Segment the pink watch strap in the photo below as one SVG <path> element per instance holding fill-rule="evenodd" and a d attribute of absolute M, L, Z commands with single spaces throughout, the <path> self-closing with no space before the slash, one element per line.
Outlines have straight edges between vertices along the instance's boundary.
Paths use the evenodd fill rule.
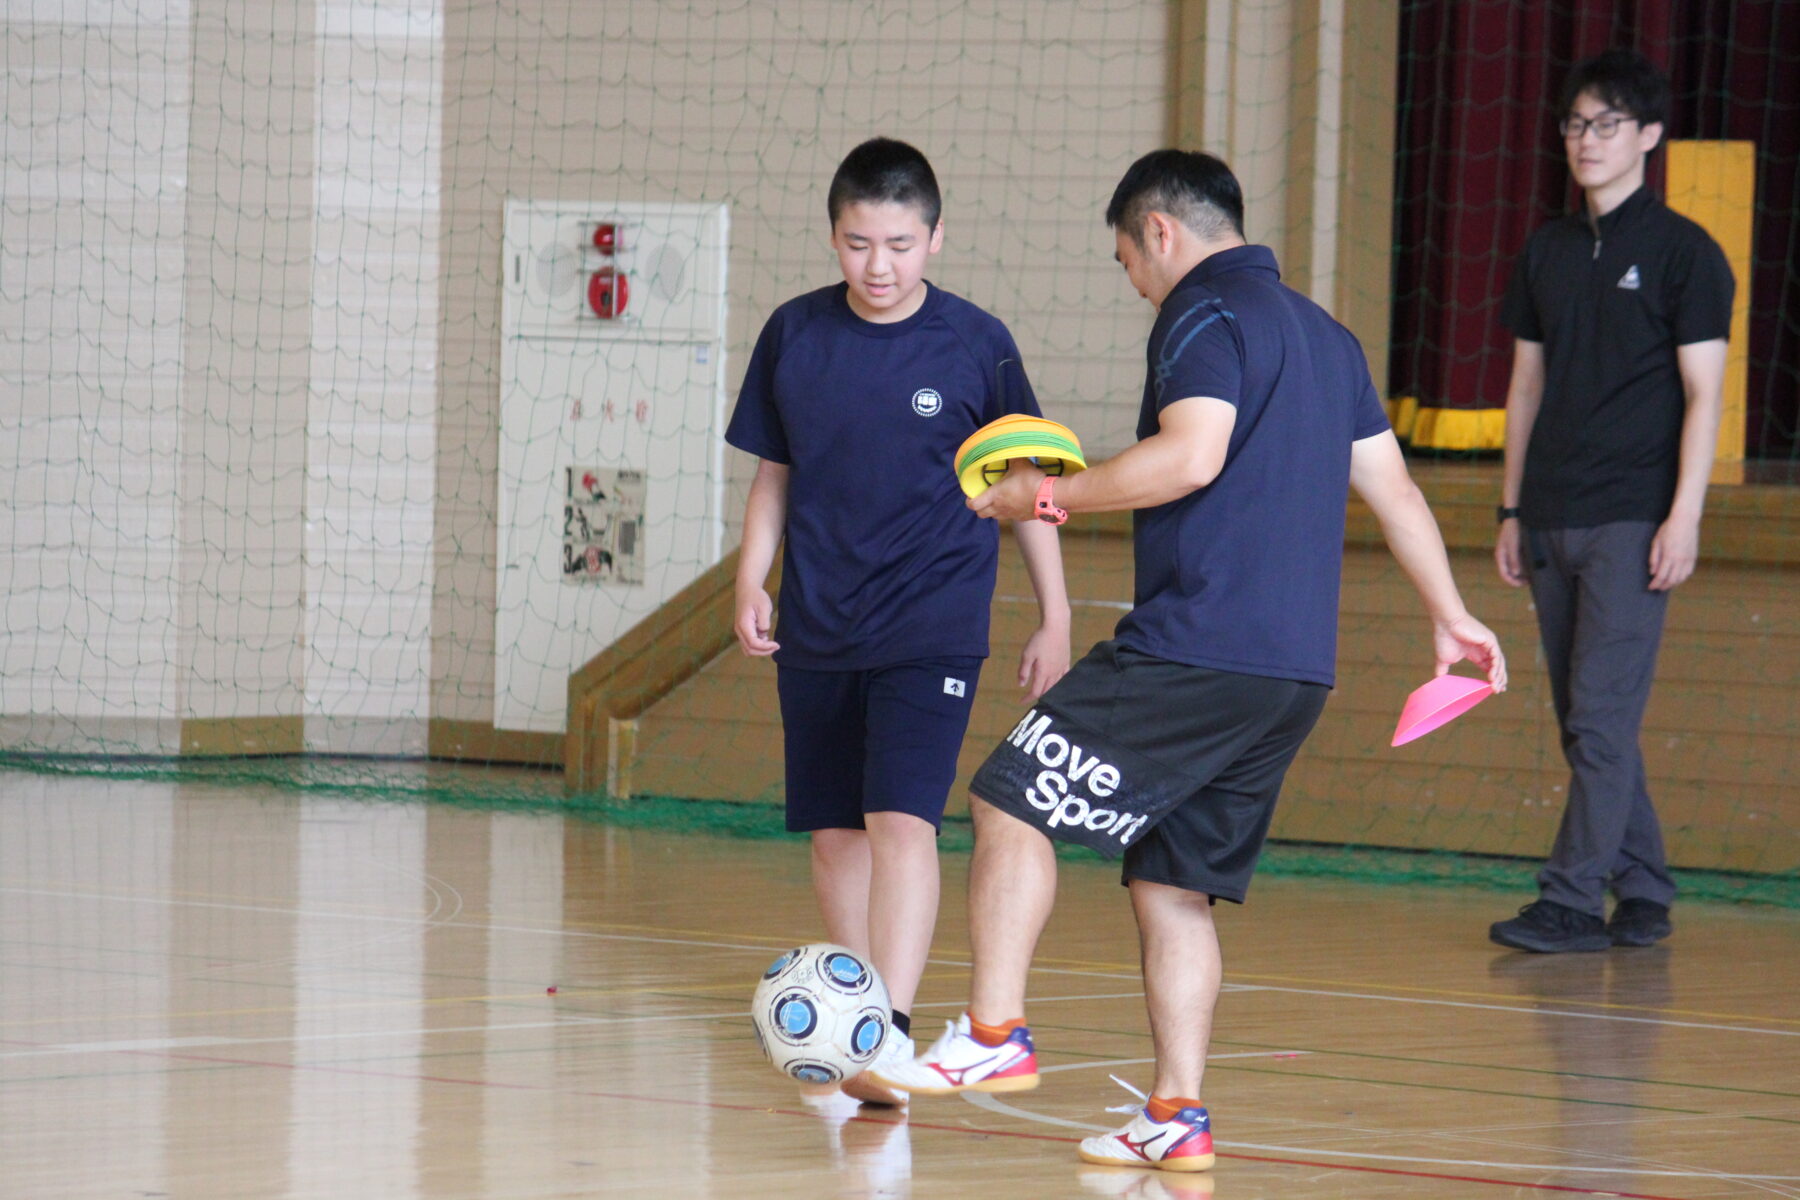
<path fill-rule="evenodd" d="M 1068 512 L 1055 504 L 1053 497 L 1053 487 L 1056 476 L 1046 476 L 1041 482 L 1036 494 L 1035 513 L 1038 519 L 1053 525 L 1062 525 L 1068 518 Z"/>

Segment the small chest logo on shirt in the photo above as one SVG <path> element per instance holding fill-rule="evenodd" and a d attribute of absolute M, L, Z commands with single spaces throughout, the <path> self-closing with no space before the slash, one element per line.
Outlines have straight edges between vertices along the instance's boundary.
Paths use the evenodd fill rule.
<path fill-rule="evenodd" d="M 965 697 L 965 681 L 950 677 L 945 677 L 943 690 L 944 694 L 956 697 Z"/>
<path fill-rule="evenodd" d="M 1632 290 L 1639 290 L 1641 286 L 1641 280 L 1637 265 L 1632 265 L 1618 282 L 1617 287 L 1621 289 Z"/>
<path fill-rule="evenodd" d="M 929 417 L 936 415 L 941 409 L 943 402 L 939 392 L 929 388 L 924 388 L 915 392 L 911 402 L 913 410 L 920 416 Z"/>

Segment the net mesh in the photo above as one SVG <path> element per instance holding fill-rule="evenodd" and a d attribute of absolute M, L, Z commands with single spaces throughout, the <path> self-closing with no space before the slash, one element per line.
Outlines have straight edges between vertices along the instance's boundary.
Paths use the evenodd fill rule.
<path fill-rule="evenodd" d="M 0 754 L 9 768 L 352 792 L 490 805 L 560 805 L 612 821 L 689 822 L 714 832 L 770 830 L 780 759 L 769 666 L 720 655 L 717 623 L 688 622 L 670 636 L 708 665 L 655 704 L 582 732 L 633 798 L 563 797 L 562 679 L 609 642 L 588 618 L 618 590 L 517 554 L 520 531 L 564 522 L 564 499 L 519 513 L 507 508 L 530 484 L 585 465 L 646 472 L 652 494 L 690 469 L 663 455 L 696 429 L 714 437 L 766 313 L 789 296 L 836 280 L 822 191 L 843 152 L 865 136 L 899 135 L 926 149 L 944 183 L 947 244 L 931 278 L 1009 323 L 1046 413 L 1101 458 L 1131 440 L 1150 313 L 1113 264 L 1100 212 L 1124 166 L 1169 137 L 1171 108 L 1204 112 L 1194 138 L 1223 154 L 1245 179 L 1251 238 L 1276 244 L 1293 282 L 1328 302 L 1374 298 L 1381 318 L 1359 327 L 1398 403 L 1479 411 L 1503 403 L 1504 336 L 1493 320 L 1511 252 L 1564 196 L 1545 114 L 1561 72 L 1576 57 L 1634 37 L 1673 69 L 1680 134 L 1755 142 L 1755 196 L 1745 386 L 1749 482 L 1721 519 L 1738 522 L 1678 603 L 1646 743 L 1663 817 L 1693 863 L 1776 878 L 1772 892 L 1721 882 L 1719 896 L 1791 897 L 1800 843 L 1789 781 L 1796 770 L 1794 16 L 1777 4 L 1679 5 L 1649 29 L 1630 6 L 1402 3 L 1396 57 L 1361 61 L 1340 17 L 1155 1 L 654 4 L 17 0 L 0 13 Z M 1521 679 L 1513 705 L 1461 741 L 1394 755 L 1384 748 L 1398 700 L 1429 664 L 1403 580 L 1377 551 L 1353 555 L 1346 594 L 1343 687 L 1297 771 L 1277 833 L 1293 841 L 1540 855 L 1554 830 L 1562 774 L 1527 610 L 1492 582 L 1481 537 L 1452 537 L 1471 608 L 1504 629 Z M 609 204 L 722 206 L 729 215 L 722 322 L 683 341 L 683 354 L 548 339 L 530 371 L 509 351 L 506 205 L 512 199 L 602 214 Z M 713 531 L 684 540 L 650 513 L 642 525 L 644 586 L 672 595 L 734 543 L 750 466 L 733 454 L 702 467 L 695 494 Z M 1127 541 L 1117 525 L 1072 525 L 1067 535 L 1078 649 L 1106 634 L 1131 594 Z M 1409 881 L 1449 876 L 1514 884 L 1529 872 L 1472 855 L 1284 851 L 1303 867 Z M 1016 565 L 1000 581 L 993 662 L 971 744 L 1004 731 L 1016 717 L 1006 679 L 1033 610 Z M 1498 490 L 1491 450 L 1414 438 L 1422 479 L 1450 507 L 1482 515 Z M 1381 186 L 1354 171 L 1349 129 L 1361 92 L 1398 87 L 1384 115 L 1397 156 L 1381 160 Z M 1362 191 L 1384 192 L 1392 166 L 1393 222 L 1361 227 L 1349 216 Z M 683 285 L 644 256 L 633 261 L 644 303 Z M 533 258 L 546 280 L 581 283 L 598 260 Z M 1391 295 L 1333 260 L 1396 264 Z M 1480 45 L 1543 45 L 1524 65 L 1495 66 Z M 544 636 L 509 644 L 502 617 L 532 617 Z M 1484 142 L 1484 113 L 1508 113 L 1508 133 Z"/>

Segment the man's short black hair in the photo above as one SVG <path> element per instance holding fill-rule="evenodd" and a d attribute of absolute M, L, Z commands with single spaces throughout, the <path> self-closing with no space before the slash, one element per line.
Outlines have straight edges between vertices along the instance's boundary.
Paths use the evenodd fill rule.
<path fill-rule="evenodd" d="M 1144 246 L 1144 220 L 1151 211 L 1165 212 L 1205 240 L 1219 240 L 1230 234 L 1243 238 L 1243 198 L 1240 184 L 1226 164 L 1210 154 L 1163 148 L 1146 154 L 1131 165 L 1118 185 L 1104 215 L 1109 227 L 1126 232 L 1137 246 Z"/>
<path fill-rule="evenodd" d="M 942 201 L 935 174 L 924 155 L 911 145 L 894 139 L 878 137 L 859 144 L 843 159 L 832 178 L 827 197 L 829 219 L 834 229 L 845 207 L 859 203 L 895 203 L 915 207 L 928 231 L 935 229 L 941 217 Z"/>
<path fill-rule="evenodd" d="M 1590 92 L 1610 108 L 1636 119 L 1641 126 L 1666 123 L 1671 97 L 1669 81 L 1664 73 L 1642 54 L 1628 49 L 1614 48 L 1579 63 L 1573 68 L 1564 88 L 1557 119 L 1567 116 L 1580 93 Z"/>

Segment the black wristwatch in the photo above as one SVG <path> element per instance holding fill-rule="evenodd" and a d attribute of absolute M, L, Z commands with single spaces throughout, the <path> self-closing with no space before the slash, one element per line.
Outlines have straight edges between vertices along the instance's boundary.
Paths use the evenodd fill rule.
<path fill-rule="evenodd" d="M 1498 506 L 1496 510 L 1497 522 L 1502 523 L 1509 519 L 1515 519 L 1519 517 L 1521 510 L 1517 507 Z"/>

